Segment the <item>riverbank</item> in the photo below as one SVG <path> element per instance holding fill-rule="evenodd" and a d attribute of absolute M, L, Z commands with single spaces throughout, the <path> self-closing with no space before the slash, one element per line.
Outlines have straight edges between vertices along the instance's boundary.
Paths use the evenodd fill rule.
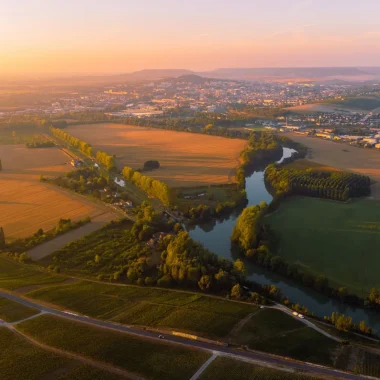
<path fill-rule="evenodd" d="M 321 318 L 325 316 L 329 316 L 334 312 L 351 316 L 354 322 L 359 323 L 362 319 L 373 329 L 378 332 L 380 331 L 380 315 L 374 311 L 350 306 L 342 303 L 337 300 L 329 298 L 324 295 L 284 277 L 259 267 L 246 259 L 243 259 L 246 269 L 247 278 L 261 285 L 274 285 L 281 290 L 284 295 L 293 303 L 297 303 L 303 305 L 312 313 Z M 229 218 L 214 220 L 195 226 L 189 228 L 189 234 L 195 240 L 201 243 L 209 250 L 224 258 L 234 260 L 238 257 L 231 252 L 231 246 L 230 237 L 237 218 L 241 211 L 233 213 Z M 267 191 L 264 181 L 265 168 L 254 172 L 246 178 L 246 190 L 248 202 L 248 206 L 256 205 L 263 201 L 270 203 L 274 197 Z M 283 148 L 283 155 L 279 162 L 290 157 L 294 151 L 288 148 Z"/>

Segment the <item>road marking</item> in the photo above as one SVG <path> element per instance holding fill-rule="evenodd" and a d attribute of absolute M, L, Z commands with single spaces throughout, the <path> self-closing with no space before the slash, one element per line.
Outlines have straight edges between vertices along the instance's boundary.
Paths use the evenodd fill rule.
<path fill-rule="evenodd" d="M 219 353 L 215 352 L 214 352 L 212 356 L 205 362 L 191 378 L 190 380 L 195 380 L 199 378 L 199 377 L 207 368 L 212 362 L 214 360 L 219 356 Z"/>

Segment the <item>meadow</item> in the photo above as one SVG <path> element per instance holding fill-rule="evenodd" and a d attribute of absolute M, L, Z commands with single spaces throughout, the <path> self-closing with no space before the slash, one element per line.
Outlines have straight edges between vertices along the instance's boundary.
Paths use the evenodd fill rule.
<path fill-rule="evenodd" d="M 116 375 L 86 365 L 82 365 L 79 361 L 75 361 L 53 353 L 33 345 L 22 337 L 4 327 L 0 327 L 0 341 L 1 349 L 0 372 L 2 380 L 39 380 L 43 379 L 66 380 L 118 380 L 122 378 Z"/>
<path fill-rule="evenodd" d="M 143 168 L 144 161 L 153 160 L 158 160 L 161 165 L 159 169 L 147 172 L 150 177 L 163 181 L 172 187 L 187 187 L 235 182 L 235 170 L 239 164 L 239 155 L 246 145 L 246 141 L 237 139 L 229 139 L 221 137 L 145 128 L 128 125 L 114 124 L 88 124 L 68 127 L 67 132 L 73 136 L 90 143 L 97 150 L 101 150 L 116 156 L 118 167 L 130 166 L 134 169 Z"/>
<path fill-rule="evenodd" d="M 293 140 L 302 144 L 309 148 L 308 159 L 323 165 L 352 172 L 359 174 L 368 176 L 376 182 L 372 187 L 372 196 L 380 200 L 380 152 L 376 149 L 365 149 L 352 146 L 319 138 L 292 133 L 288 136 Z"/>
<path fill-rule="evenodd" d="M 13 322 L 28 318 L 39 313 L 39 310 L 25 306 L 21 304 L 4 298 L 0 298 L 0 320 L 7 322 Z"/>
<path fill-rule="evenodd" d="M 246 362 L 238 361 L 224 356 L 220 356 L 215 359 L 201 375 L 198 380 L 212 380 L 216 379 L 221 380 L 309 380 L 312 378 L 305 374 L 300 374 L 282 371 L 270 368 L 259 367 L 257 365 Z"/>
<path fill-rule="evenodd" d="M 50 346 L 105 362 L 150 379 L 162 379 L 173 380 L 190 378 L 210 355 L 208 352 L 185 348 L 181 346 L 145 339 L 100 328 L 93 327 L 80 323 L 61 318 L 48 315 L 44 315 L 18 324 L 17 329 L 39 341 Z"/>
<path fill-rule="evenodd" d="M 284 201 L 278 210 L 267 217 L 266 222 L 271 226 L 279 240 L 279 249 L 278 254 L 289 263 L 295 263 L 299 265 L 301 270 L 326 276 L 334 286 L 344 286 L 355 293 L 361 295 L 367 295 L 372 287 L 380 287 L 380 279 L 377 268 L 380 264 L 380 257 L 377 253 L 376 248 L 380 243 L 380 224 L 379 220 L 380 202 L 371 200 L 362 199 L 353 201 L 348 204 L 326 200 L 311 198 L 295 197 Z"/>
<path fill-rule="evenodd" d="M 6 238 L 9 241 L 19 238 L 24 238 L 36 233 L 39 228 L 47 231 L 55 227 L 60 218 L 71 219 L 77 221 L 88 216 L 97 221 L 102 225 L 113 217 L 113 213 L 107 208 L 100 204 L 96 204 L 77 195 L 39 181 L 40 175 L 49 176 L 56 176 L 71 169 L 71 165 L 68 165 L 69 159 L 62 151 L 56 148 L 42 149 L 29 149 L 24 146 L 16 145 L 0 145 L 0 157 L 3 169 L 0 173 L 0 225 L 4 230 Z"/>

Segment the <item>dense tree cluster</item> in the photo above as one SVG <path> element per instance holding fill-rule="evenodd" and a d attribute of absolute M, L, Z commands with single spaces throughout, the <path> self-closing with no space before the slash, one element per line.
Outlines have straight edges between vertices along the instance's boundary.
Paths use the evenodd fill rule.
<path fill-rule="evenodd" d="M 112 169 L 116 167 L 115 158 L 114 156 L 110 155 L 105 152 L 101 151 L 98 151 L 96 154 L 96 158 L 98 162 L 104 165 L 108 170 Z"/>
<path fill-rule="evenodd" d="M 259 206 L 252 206 L 245 208 L 239 217 L 234 228 L 232 233 L 231 240 L 244 250 L 249 250 L 257 247 L 258 241 L 258 235 L 261 229 L 262 225 L 263 219 L 267 211 L 268 206 L 265 202 L 261 202 Z"/>
<path fill-rule="evenodd" d="M 380 289 L 374 288 L 372 288 L 367 301 L 368 306 L 369 306 L 376 309 L 380 309 Z"/>
<path fill-rule="evenodd" d="M 209 221 L 215 218 L 221 217 L 229 214 L 238 207 L 244 207 L 247 202 L 246 193 L 244 189 L 239 191 L 235 200 L 233 201 L 229 201 L 219 202 L 215 207 L 202 204 L 198 205 L 199 206 L 189 208 L 184 214 L 190 221 L 190 223 L 200 223 Z"/>
<path fill-rule="evenodd" d="M 160 181 L 147 176 L 143 175 L 138 171 L 136 171 L 129 167 L 124 167 L 123 172 L 122 172 L 125 179 L 133 183 L 148 194 L 159 199 L 164 205 L 170 205 L 171 201 L 171 192 L 169 187 L 164 183 Z"/>
<path fill-rule="evenodd" d="M 156 160 L 149 160 L 144 163 L 144 170 L 148 170 L 159 169 L 160 167 L 160 163 Z"/>
<path fill-rule="evenodd" d="M 346 172 L 341 172 L 314 170 L 310 169 L 302 170 L 283 167 L 280 165 L 271 164 L 267 169 L 265 173 L 265 179 L 267 183 L 279 193 L 283 193 L 288 195 L 300 195 L 324 198 L 342 201 L 346 201 L 351 197 L 355 197 L 366 196 L 370 194 L 370 178 L 368 177 Z"/>
<path fill-rule="evenodd" d="M 98 169 L 94 167 L 88 167 L 69 172 L 63 176 L 48 180 L 49 179 L 41 178 L 42 181 L 47 181 L 61 187 L 70 189 L 81 194 L 90 194 L 95 197 L 107 202 L 112 201 L 112 198 L 106 198 L 109 192 L 117 190 L 117 186 L 107 178 L 101 175 Z M 107 192 L 104 191 L 106 188 Z"/>
<path fill-rule="evenodd" d="M 281 142 L 279 137 L 273 133 L 267 132 L 252 132 L 248 140 L 248 144 L 246 149 L 241 153 L 242 167 L 245 171 L 251 166 L 257 164 L 266 163 L 267 160 L 272 161 L 276 159 L 281 157 L 283 151 Z"/>
<path fill-rule="evenodd" d="M 229 291 L 234 284 L 238 283 L 242 274 L 231 262 L 220 258 L 206 249 L 200 244 L 192 240 L 187 232 L 183 231 L 174 236 L 165 239 L 163 246 L 164 250 L 162 254 L 163 262 L 160 267 L 160 271 L 163 276 L 158 282 L 161 285 L 169 286 L 174 284 L 192 287 L 198 287 L 203 290 L 216 291 Z"/>
<path fill-rule="evenodd" d="M 60 129 L 51 127 L 50 130 L 53 135 L 58 138 L 65 141 L 69 144 L 75 147 L 85 154 L 89 156 L 93 156 L 94 152 L 92 146 L 87 143 L 72 136 L 68 133 Z"/>

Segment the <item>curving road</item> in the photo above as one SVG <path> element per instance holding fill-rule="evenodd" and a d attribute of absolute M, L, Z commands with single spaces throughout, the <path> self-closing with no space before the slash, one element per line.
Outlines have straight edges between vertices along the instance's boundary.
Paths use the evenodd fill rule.
<path fill-rule="evenodd" d="M 343 379 L 362 380 L 368 380 L 368 376 L 357 375 L 309 363 L 304 363 L 284 358 L 261 352 L 243 351 L 200 341 L 189 340 L 173 335 L 165 335 L 165 342 L 184 345 L 191 348 L 195 348 L 210 351 L 219 355 L 229 356 L 239 360 L 250 360 L 267 364 L 279 367 L 287 367 L 299 372 L 301 371 L 313 373 L 322 377 L 327 376 Z M 95 327 L 111 329 L 117 331 L 130 334 L 144 338 L 159 340 L 158 333 L 121 325 L 115 323 L 98 320 L 70 312 L 66 312 L 42 305 L 38 303 L 7 292 L 0 291 L 0 296 L 32 308 L 38 309 L 42 312 L 49 313 L 53 315 L 88 324 Z"/>

